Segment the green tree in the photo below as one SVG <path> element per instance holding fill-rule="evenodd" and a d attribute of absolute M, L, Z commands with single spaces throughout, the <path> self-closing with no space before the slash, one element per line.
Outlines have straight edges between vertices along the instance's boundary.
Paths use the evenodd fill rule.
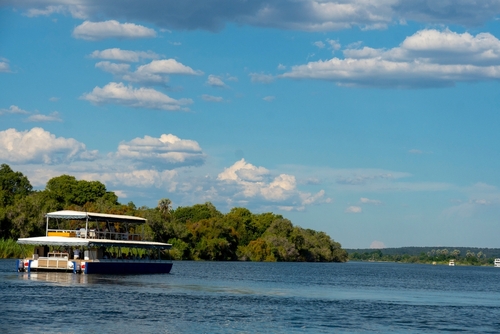
<path fill-rule="evenodd" d="M 172 208 L 171 207 L 171 200 L 167 198 L 163 198 L 158 202 L 158 206 L 157 207 L 161 214 L 164 219 L 168 221 L 171 219 Z"/>
<path fill-rule="evenodd" d="M 0 167 L 0 207 L 4 207 L 13 203 L 18 199 L 24 197 L 28 195 L 32 192 L 32 186 L 29 181 L 27 177 L 20 172 L 15 172 L 6 164 L 2 164 Z"/>
<path fill-rule="evenodd" d="M 173 211 L 173 219 L 178 222 L 186 223 L 199 221 L 203 219 L 218 218 L 223 216 L 215 207 L 212 203 L 208 202 L 204 204 L 197 204 L 190 207 L 179 207 Z"/>
<path fill-rule="evenodd" d="M 45 190 L 49 198 L 53 199 L 59 203 L 59 210 L 67 208 L 72 205 L 83 207 L 88 203 L 94 203 L 98 200 L 106 196 L 107 196 L 107 201 L 111 202 L 115 201 L 116 195 L 108 193 L 104 184 L 98 181 L 90 181 L 82 180 L 78 181 L 74 176 L 66 175 L 60 175 L 62 176 L 54 177 L 47 182 Z"/>

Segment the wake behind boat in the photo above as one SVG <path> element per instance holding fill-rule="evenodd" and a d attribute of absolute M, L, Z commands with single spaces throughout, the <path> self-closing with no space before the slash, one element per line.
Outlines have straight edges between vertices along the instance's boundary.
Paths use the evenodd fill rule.
<path fill-rule="evenodd" d="M 46 235 L 38 237 L 20 238 L 17 242 L 22 245 L 35 245 L 34 254 L 30 257 L 17 260 L 18 271 L 30 272 L 35 271 L 62 271 L 89 274 L 136 274 L 169 273 L 172 267 L 172 262 L 168 260 L 163 260 L 163 251 L 171 249 L 171 244 L 148 241 L 144 240 L 143 227 L 147 220 L 139 217 L 64 210 L 46 214 Z M 71 224 L 79 223 L 83 226 L 76 229 L 67 227 Z M 53 220 L 57 223 L 57 228 L 50 228 Z M 58 228 L 62 221 L 65 228 Z M 124 248 L 129 250 L 128 254 L 124 252 Z M 138 232 L 142 226 L 142 233 Z"/>

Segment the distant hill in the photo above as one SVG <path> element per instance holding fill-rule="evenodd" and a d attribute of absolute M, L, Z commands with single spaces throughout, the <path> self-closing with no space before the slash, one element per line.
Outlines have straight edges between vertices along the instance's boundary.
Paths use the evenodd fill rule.
<path fill-rule="evenodd" d="M 349 253 L 347 254 L 359 253 L 359 254 L 376 252 L 381 251 L 383 255 L 404 255 L 417 256 L 423 253 L 427 254 L 428 253 L 434 251 L 447 249 L 450 253 L 455 250 L 460 250 L 460 256 L 463 257 L 467 254 L 468 251 L 476 254 L 481 252 L 488 258 L 500 258 L 500 248 L 486 248 L 464 247 L 400 247 L 400 248 L 366 249 L 344 249 Z"/>

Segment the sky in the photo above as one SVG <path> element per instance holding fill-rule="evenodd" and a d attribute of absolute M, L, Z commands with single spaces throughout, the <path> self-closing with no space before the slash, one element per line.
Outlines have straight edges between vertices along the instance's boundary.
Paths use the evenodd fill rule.
<path fill-rule="evenodd" d="M 3 0 L 0 4 L 0 161 L 27 176 L 35 189 L 44 189 L 48 179 L 65 174 L 84 180 L 99 180 L 118 195 L 120 202 L 155 208 L 160 199 L 169 198 L 175 207 L 211 202 L 224 214 L 235 207 L 246 207 L 254 213 L 273 212 L 291 220 L 294 225 L 326 232 L 346 248 L 376 248 L 414 246 L 500 248 L 500 130 L 500 0 L 411 0 L 200 0 L 138 0 Z"/>

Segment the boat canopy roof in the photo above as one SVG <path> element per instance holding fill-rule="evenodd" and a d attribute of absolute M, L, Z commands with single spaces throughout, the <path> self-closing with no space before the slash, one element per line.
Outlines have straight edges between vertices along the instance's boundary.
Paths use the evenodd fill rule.
<path fill-rule="evenodd" d="M 144 241 L 126 240 L 93 239 L 86 239 L 62 237 L 44 236 L 46 237 L 41 237 L 21 238 L 17 240 L 18 244 L 34 245 L 41 246 L 66 246 L 73 247 L 77 246 L 92 247 L 125 247 L 142 248 L 165 249 L 170 249 L 172 245 L 164 243 Z"/>
<path fill-rule="evenodd" d="M 78 220 L 88 220 L 108 222 L 127 223 L 133 223 L 138 224 L 145 223 L 147 220 L 144 218 L 132 216 L 124 215 L 105 214 L 99 213 L 67 210 L 48 213 L 44 217 L 51 218 L 65 219 Z"/>

